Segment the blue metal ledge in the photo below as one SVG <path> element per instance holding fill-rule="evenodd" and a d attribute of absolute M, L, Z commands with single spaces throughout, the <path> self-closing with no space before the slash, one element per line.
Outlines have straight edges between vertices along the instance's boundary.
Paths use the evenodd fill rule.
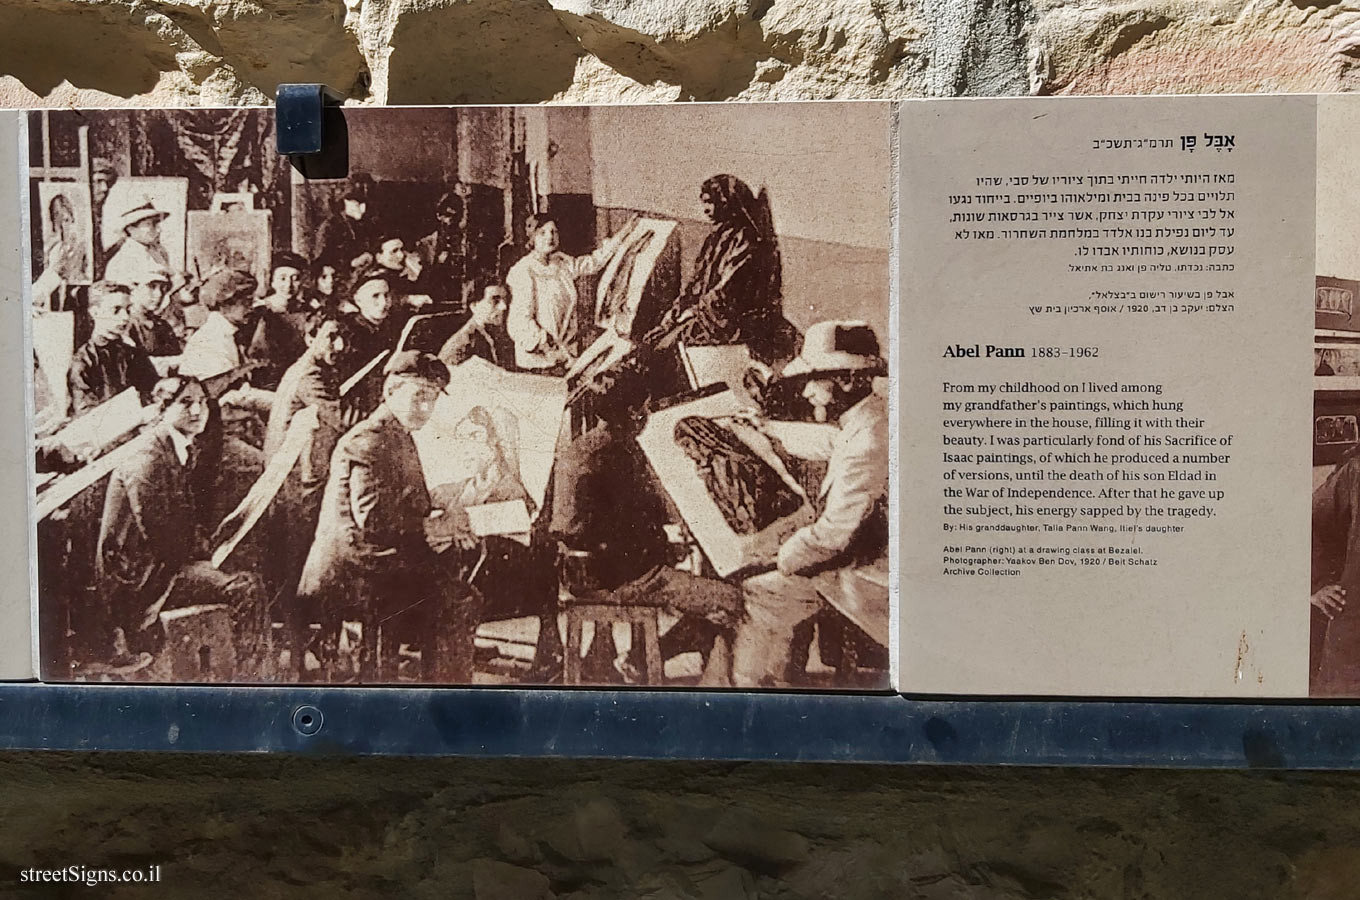
<path fill-rule="evenodd" d="M 1066 765 L 1312 769 L 1348 769 L 1360 766 L 1360 715 L 1352 706 L 1337 704 L 1229 704 L 1219 703 L 913 699 L 895 695 L 859 695 L 561 690 L 255 687 L 236 688 L 0 684 L 0 749 L 296 753 L 860 762 L 989 765 Z"/>

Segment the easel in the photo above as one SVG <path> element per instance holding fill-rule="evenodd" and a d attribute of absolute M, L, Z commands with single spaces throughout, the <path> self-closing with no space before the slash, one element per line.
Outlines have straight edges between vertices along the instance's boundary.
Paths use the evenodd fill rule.
<path fill-rule="evenodd" d="M 45 109 L 40 112 L 41 130 L 42 166 L 29 166 L 30 181 L 83 183 L 88 189 L 91 185 L 90 177 L 89 126 L 81 125 L 77 131 L 78 163 L 74 166 L 57 166 L 52 164 L 50 111 Z M 102 236 L 93 201 L 89 208 L 89 219 L 85 224 L 91 237 L 91 245 L 94 256 L 90 261 L 91 275 L 95 274 L 97 260 L 101 260 L 103 251 Z M 73 309 L 71 287 L 64 284 L 61 292 L 62 300 L 60 305 L 51 308 L 63 310 Z M 60 377 L 64 378 L 66 373 L 61 373 Z"/>
<path fill-rule="evenodd" d="M 89 181 L 90 171 L 89 145 L 88 136 L 89 126 L 82 125 L 77 129 L 78 141 L 79 161 L 76 166 L 53 166 L 51 159 L 50 111 L 45 109 L 40 112 L 43 160 L 42 167 L 29 167 L 30 177 L 43 181 Z"/>

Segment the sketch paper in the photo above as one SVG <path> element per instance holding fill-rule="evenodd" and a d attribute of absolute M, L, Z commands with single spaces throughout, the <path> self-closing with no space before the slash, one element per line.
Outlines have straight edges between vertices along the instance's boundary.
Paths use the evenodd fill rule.
<path fill-rule="evenodd" d="M 739 415 L 750 413 L 751 406 L 729 390 L 670 407 L 650 415 L 637 441 L 662 486 L 718 574 L 724 577 L 747 567 L 773 564 L 772 555 L 752 556 L 750 548 L 775 536 L 786 537 L 798 528 L 811 522 L 811 509 L 802 490 L 767 442 L 740 425 Z M 789 491 L 802 496 L 802 501 L 795 510 L 773 522 L 755 534 L 740 534 L 732 527 L 695 465 L 676 442 L 676 425 L 690 416 L 713 421 L 734 429 L 736 436 L 779 475 Z"/>
<path fill-rule="evenodd" d="M 74 311 L 37 311 L 31 318 L 33 348 L 37 363 L 36 377 L 41 377 L 45 385 L 51 411 L 49 419 L 64 419 L 70 403 L 67 375 L 74 355 Z"/>
<path fill-rule="evenodd" d="M 136 389 L 128 389 L 77 418 L 53 435 L 52 441 L 61 444 L 75 456 L 96 456 L 143 423 L 143 408 Z"/>
<path fill-rule="evenodd" d="M 660 256 L 677 225 L 675 221 L 645 218 L 639 219 L 609 260 L 597 284 L 596 321 L 599 326 L 623 336 L 632 337 L 633 323 L 643 299 L 644 291 Z"/>
<path fill-rule="evenodd" d="M 421 457 L 427 484 L 439 505 L 461 508 L 508 500 L 528 500 L 536 516 L 542 509 L 562 424 L 565 401 L 565 381 L 559 378 L 505 371 L 476 356 L 454 368 L 448 389 L 438 398 L 431 420 L 413 436 Z"/>

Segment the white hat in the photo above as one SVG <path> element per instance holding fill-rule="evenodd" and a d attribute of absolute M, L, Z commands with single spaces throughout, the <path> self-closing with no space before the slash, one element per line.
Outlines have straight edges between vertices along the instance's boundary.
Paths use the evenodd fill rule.
<path fill-rule="evenodd" d="M 169 217 L 169 213 L 155 208 L 154 203 L 149 200 L 124 212 L 120 219 L 120 230 L 124 230 L 130 226 L 151 217 L 155 217 L 159 221 Z"/>
<path fill-rule="evenodd" d="M 173 276 L 169 270 L 157 264 L 153 264 L 130 274 L 126 279 L 129 287 L 149 284 L 157 282 L 164 282 L 168 284 L 173 284 Z"/>
<path fill-rule="evenodd" d="M 805 334 L 801 353 L 781 371 L 781 377 L 827 373 L 851 373 L 870 372 L 877 375 L 886 374 L 887 366 L 880 354 L 879 342 L 871 326 L 862 321 L 824 321 L 811 325 Z"/>

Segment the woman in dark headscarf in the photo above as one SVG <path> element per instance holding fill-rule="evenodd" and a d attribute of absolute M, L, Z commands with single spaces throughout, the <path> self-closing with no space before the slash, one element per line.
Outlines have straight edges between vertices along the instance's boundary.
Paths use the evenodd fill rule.
<path fill-rule="evenodd" d="M 732 175 L 720 174 L 704 181 L 700 194 L 705 215 L 714 226 L 701 245 L 692 277 L 658 327 L 643 340 L 659 349 L 681 342 L 700 346 L 747 344 L 756 358 L 772 361 L 791 356 L 797 333 L 782 313 L 782 265 L 768 200 L 764 190 L 757 197 L 746 183 Z"/>

